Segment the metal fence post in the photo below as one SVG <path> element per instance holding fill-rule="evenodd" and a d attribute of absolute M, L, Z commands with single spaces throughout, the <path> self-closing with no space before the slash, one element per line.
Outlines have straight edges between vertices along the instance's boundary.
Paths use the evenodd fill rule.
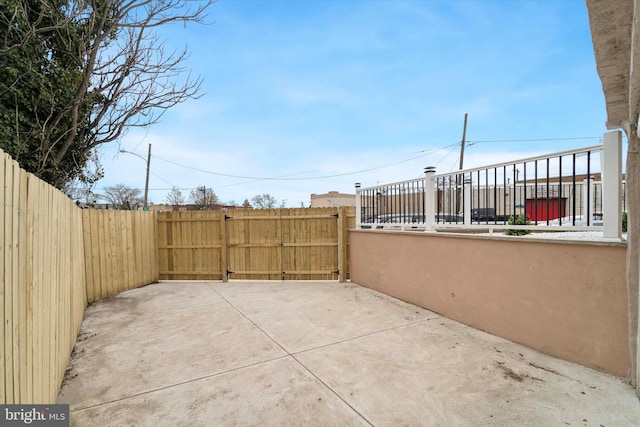
<path fill-rule="evenodd" d="M 604 145 L 602 153 L 603 158 L 602 179 L 602 196 L 603 200 L 602 204 L 603 212 L 603 238 L 610 239 L 621 240 L 621 227 L 622 223 L 621 202 L 622 152 L 622 136 L 621 131 L 612 131 L 604 134 Z"/>
<path fill-rule="evenodd" d="M 425 231 L 432 231 L 434 227 L 435 211 L 435 192 L 434 177 L 436 170 L 436 168 L 432 166 L 425 168 L 425 181 L 424 202 L 425 224 Z"/>
<path fill-rule="evenodd" d="M 361 198 L 361 183 L 355 183 L 355 216 L 356 228 L 361 228 L 361 219 L 362 221 L 361 214 L 361 209 L 362 205 Z"/>
<path fill-rule="evenodd" d="M 472 220 L 471 215 L 472 211 L 471 206 L 472 184 L 471 178 L 464 176 L 464 200 L 463 204 L 464 220 L 464 225 L 471 225 Z"/>

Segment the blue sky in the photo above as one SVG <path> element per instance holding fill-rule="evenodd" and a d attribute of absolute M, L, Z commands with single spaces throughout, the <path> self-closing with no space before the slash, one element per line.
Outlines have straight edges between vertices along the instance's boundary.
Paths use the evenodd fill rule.
<path fill-rule="evenodd" d="M 95 189 L 120 183 L 143 189 L 145 161 L 130 154 L 117 154 L 120 148 L 146 156 L 148 143 L 152 148 L 149 201 L 162 204 L 170 187 L 177 186 L 186 194 L 201 185 L 213 188 L 222 202 L 251 200 L 256 194 L 269 193 L 288 207 L 309 206 L 310 194 L 337 191 L 353 194 L 355 181 L 367 186 L 419 177 L 425 166 L 436 166 L 438 173 L 457 169 L 464 115 L 469 114 L 464 167 L 474 167 L 597 143 L 605 129 L 606 112 L 601 84 L 597 74 L 585 2 L 580 0 L 391 0 L 218 0 L 210 9 L 207 25 L 172 26 L 159 34 L 178 50 L 187 45 L 191 54 L 186 66 L 204 78 L 203 97 L 180 105 L 167 112 L 160 123 L 146 130 L 131 130 L 120 143 L 102 147 L 101 156 L 106 175 Z"/>

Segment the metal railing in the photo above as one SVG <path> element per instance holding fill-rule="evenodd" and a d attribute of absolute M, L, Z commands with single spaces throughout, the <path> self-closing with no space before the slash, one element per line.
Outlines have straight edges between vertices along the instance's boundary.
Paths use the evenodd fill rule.
<path fill-rule="evenodd" d="M 624 205 L 621 158 L 622 140 L 620 131 L 606 133 L 602 144 L 535 157 L 436 175 L 434 167 L 426 168 L 424 177 L 416 179 L 364 188 L 356 183 L 356 220 L 358 228 L 438 231 L 464 228 L 475 229 L 552 230 L 557 231 L 602 230 L 604 238 L 621 239 L 621 217 Z"/>

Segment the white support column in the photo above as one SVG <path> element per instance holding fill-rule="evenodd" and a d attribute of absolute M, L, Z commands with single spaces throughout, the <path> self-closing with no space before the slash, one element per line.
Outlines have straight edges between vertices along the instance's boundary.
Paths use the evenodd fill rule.
<path fill-rule="evenodd" d="M 436 167 L 425 167 L 425 183 L 424 202 L 425 224 L 425 231 L 433 231 L 434 226 L 435 212 L 436 211 L 435 206 L 436 199 L 435 192 L 435 183 L 434 176 L 436 171 Z"/>
<path fill-rule="evenodd" d="M 472 185 L 472 181 L 470 177 L 465 176 L 464 181 L 464 201 L 463 205 L 464 219 L 464 225 L 471 225 L 471 213 L 472 209 L 471 208 L 472 204 L 471 201 Z"/>
<path fill-rule="evenodd" d="M 361 215 L 361 209 L 362 205 L 361 198 L 361 183 L 356 183 L 355 186 L 355 208 L 356 212 L 355 213 L 356 217 L 355 222 L 356 220 L 356 228 L 361 228 L 361 224 L 362 220 Z"/>
<path fill-rule="evenodd" d="M 591 186 L 592 186 L 593 179 L 584 179 L 582 185 L 582 200 L 580 213 L 582 220 L 582 224 L 586 226 L 587 220 L 587 212 L 593 216 L 593 201 L 589 198 L 589 194 L 593 194 Z M 587 200 L 590 200 L 592 206 L 588 206 Z M 592 220 L 588 223 L 592 224 Z"/>
<path fill-rule="evenodd" d="M 603 238 L 621 241 L 622 220 L 621 203 L 622 185 L 621 181 L 622 177 L 622 135 L 621 131 L 612 131 L 604 134 L 604 145 L 602 154 L 603 160 L 602 178 L 603 218 Z"/>

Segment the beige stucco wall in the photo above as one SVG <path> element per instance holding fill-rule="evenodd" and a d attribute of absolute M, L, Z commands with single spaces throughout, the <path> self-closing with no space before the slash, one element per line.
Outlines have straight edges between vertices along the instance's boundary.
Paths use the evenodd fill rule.
<path fill-rule="evenodd" d="M 549 354 L 625 378 L 629 375 L 630 361 L 628 342 L 628 299 L 625 275 L 625 245 L 558 241 L 541 241 L 518 237 L 494 237 L 355 230 L 350 232 L 350 272 L 352 281 L 426 308 L 458 321 Z"/>

